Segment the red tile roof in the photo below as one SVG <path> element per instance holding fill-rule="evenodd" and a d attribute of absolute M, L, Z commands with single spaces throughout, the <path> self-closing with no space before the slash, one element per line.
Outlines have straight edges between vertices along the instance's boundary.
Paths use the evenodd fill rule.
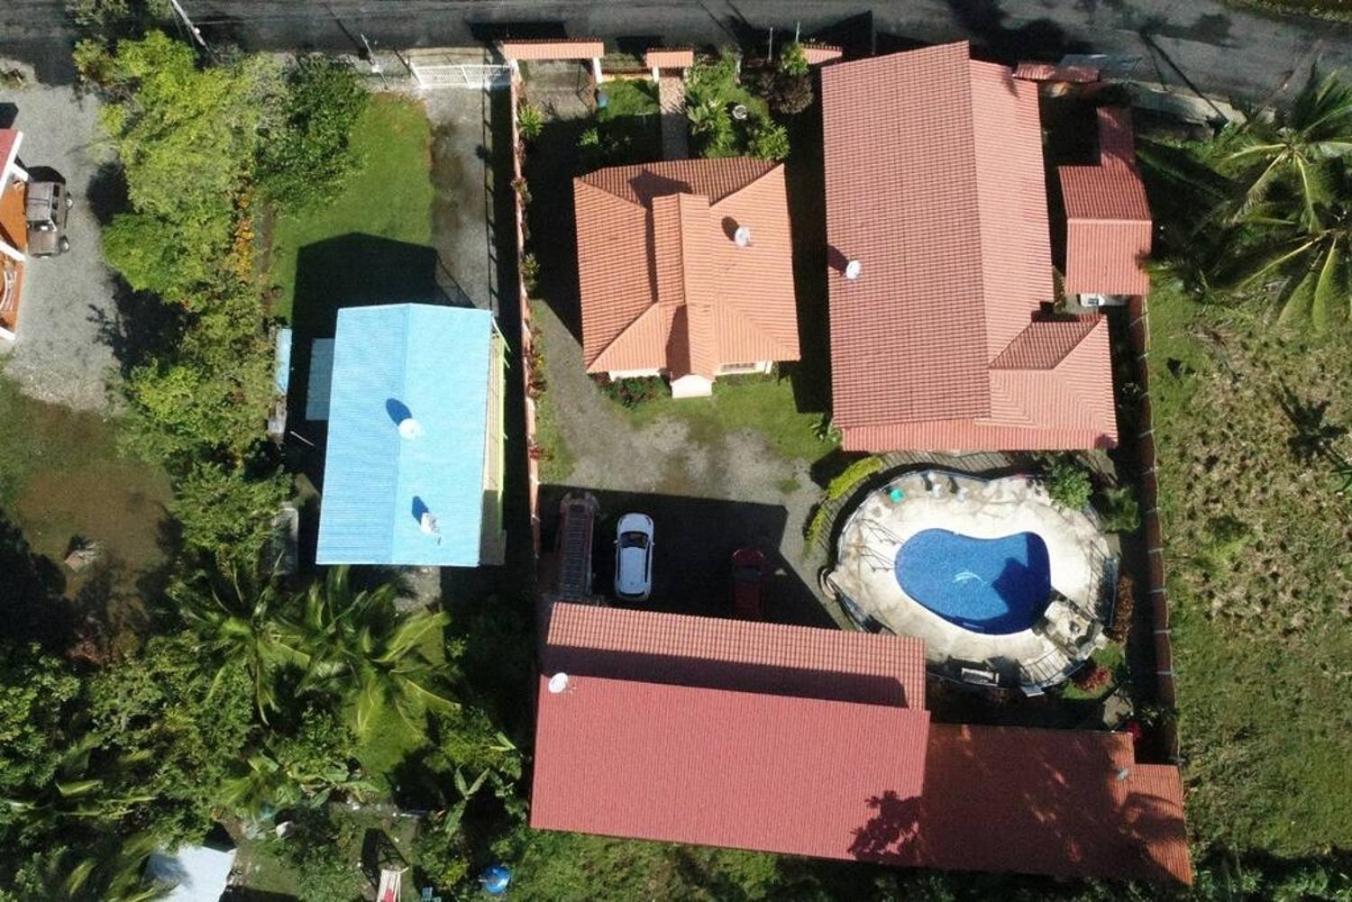
<path fill-rule="evenodd" d="M 805 58 L 809 65 L 818 64 L 833 61 L 840 58 L 844 53 L 840 46 L 804 42 L 801 45 Z"/>
<path fill-rule="evenodd" d="M 543 671 L 724 689 L 892 706 L 925 707 L 925 656 L 923 643 L 915 638 L 563 603 L 553 605 L 542 662 Z"/>
<path fill-rule="evenodd" d="M 896 681 L 923 680 L 923 648 L 915 639 L 564 604 L 553 608 L 542 663 L 531 823 L 534 827 L 928 867 L 1191 882 L 1178 768 L 1138 764 L 1126 733 L 928 724 L 921 690 L 912 693 L 909 709 L 897 705 Z M 548 692 L 547 676 L 567 672 L 569 686 L 561 695 Z"/>
<path fill-rule="evenodd" d="M 599 58 L 605 55 L 604 44 L 600 40 L 588 38 L 574 39 L 514 39 L 499 42 L 499 49 L 505 59 L 512 60 L 562 60 Z"/>
<path fill-rule="evenodd" d="M 1100 107 L 1097 112 L 1100 157 L 1098 165 L 1058 167 L 1067 220 L 1065 291 L 1069 293 L 1092 293 L 1142 295 L 1149 293 L 1149 278 L 1141 264 L 1150 252 L 1152 232 L 1151 214 L 1135 158 L 1130 112 L 1126 108 Z"/>
<path fill-rule="evenodd" d="M 694 54 L 691 48 L 655 48 L 648 50 L 645 54 L 645 65 L 650 68 L 663 68 L 684 69 L 692 67 L 694 63 Z"/>
<path fill-rule="evenodd" d="M 924 793 L 909 822 L 903 823 L 902 837 L 878 849 L 874 860 L 939 868 L 1121 878 L 1190 883 L 1192 878 L 1183 813 L 1181 779 L 1175 766 L 1136 764 L 1129 735 L 1121 733 L 935 724 L 930 727 Z"/>
<path fill-rule="evenodd" d="M 15 129 L 0 129 L 0 175 L 8 175 L 9 168 L 15 161 L 19 147 L 22 142 L 22 132 Z"/>
<path fill-rule="evenodd" d="M 913 803 L 923 787 L 928 711 L 915 709 L 577 676 L 562 693 L 551 693 L 541 676 L 538 703 L 531 826 L 540 828 L 848 859 L 872 844 L 871 834 L 861 832 L 895 798 Z"/>
<path fill-rule="evenodd" d="M 1090 66 L 1060 66 L 1056 64 L 1024 61 L 1018 64 L 1012 75 L 1017 79 L 1036 81 L 1080 83 L 1091 83 L 1099 80 L 1100 73 L 1097 68 Z"/>
<path fill-rule="evenodd" d="M 783 166 L 751 159 L 683 160 L 603 169 L 574 181 L 584 357 L 588 372 L 659 368 L 669 370 L 674 377 L 695 373 L 713 378 L 719 365 L 799 358 L 791 240 Z M 751 246 L 739 247 L 731 236 L 739 225 L 751 231 Z"/>
<path fill-rule="evenodd" d="M 1023 336 L 1054 295 L 1036 84 L 1015 80 L 1006 67 L 972 60 L 965 42 L 830 66 L 822 74 L 828 239 L 834 263 L 829 274 L 834 416 L 848 450 L 1021 450 L 1110 447 L 1116 443 L 1106 329 L 1085 328 L 1076 351 L 1064 348 L 1063 365 L 1026 371 L 1008 369 L 1023 351 L 1011 352 L 997 369 L 991 367 L 1017 339 L 1023 346 L 1040 342 L 1042 334 Z M 855 281 L 843 278 L 844 260 L 860 260 L 863 274 Z"/>

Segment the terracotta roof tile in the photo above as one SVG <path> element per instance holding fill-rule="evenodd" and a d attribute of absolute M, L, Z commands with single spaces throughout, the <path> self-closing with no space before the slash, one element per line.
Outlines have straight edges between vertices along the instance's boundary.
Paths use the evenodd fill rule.
<path fill-rule="evenodd" d="M 926 867 L 1191 882 L 1178 768 L 1136 763 L 1130 737 L 1117 733 L 931 724 L 920 707 L 897 708 L 896 678 L 923 680 L 923 650 L 914 639 L 558 603 L 548 624 L 539 694 L 532 823 L 535 827 Z M 564 693 L 549 693 L 546 675 L 562 671 L 570 676 Z"/>
<path fill-rule="evenodd" d="M 694 54 L 692 48 L 655 48 L 648 50 L 645 54 L 645 65 L 649 68 L 687 69 L 694 65 Z"/>
<path fill-rule="evenodd" d="M 1083 316 L 1065 320 L 1046 320 L 1032 323 L 1010 343 L 990 364 L 992 369 L 1026 369 L 1045 370 L 1054 368 L 1072 351 L 1089 332 L 1102 323 L 1098 316 Z"/>
<path fill-rule="evenodd" d="M 835 264 L 829 274 L 834 415 L 848 450 L 938 449 L 991 450 L 1113 446 L 1116 426 L 1087 416 L 1111 405 L 1112 383 L 1105 342 L 1092 344 L 1105 355 L 1097 371 L 1108 376 L 1101 384 L 1057 385 L 1070 372 L 1043 366 L 1039 377 L 1012 384 L 990 367 L 1016 340 L 1022 344 L 1002 360 L 1001 369 L 1021 358 L 1043 333 L 1022 337 L 1054 294 L 1036 85 L 1015 80 L 1004 66 L 971 60 L 968 45 L 962 42 L 829 67 L 822 72 L 828 239 Z M 860 260 L 863 274 L 854 282 L 843 277 L 843 261 Z M 1089 407 L 1051 408 L 1087 393 L 1096 397 Z"/>
<path fill-rule="evenodd" d="M 563 603 L 553 605 L 542 662 L 543 671 L 695 686 L 873 704 L 924 708 L 925 656 L 920 639 L 854 632 Z"/>
<path fill-rule="evenodd" d="M 678 376 L 693 372 L 712 377 L 721 364 L 799 359 L 792 263 L 792 245 L 782 165 L 747 159 L 685 160 L 604 169 L 575 181 L 575 189 L 584 358 L 589 372 L 659 368 Z M 738 247 L 731 236 L 739 225 L 751 232 L 750 247 Z"/>
<path fill-rule="evenodd" d="M 1097 68 L 1090 66 L 1060 66 L 1052 63 L 1032 62 L 1025 61 L 1018 64 L 1013 74 L 1016 79 L 1043 82 L 1091 83 L 1099 80 L 1101 74 Z"/>
<path fill-rule="evenodd" d="M 923 783 L 928 712 L 915 709 L 579 676 L 562 693 L 551 693 L 543 676 L 539 688 L 531 823 L 532 827 L 848 859 L 873 846 L 873 835 L 863 831 L 889 798 L 913 805 Z"/>
<path fill-rule="evenodd" d="M 811 65 L 833 61 L 840 58 L 844 53 L 840 46 L 805 42 L 801 44 L 806 61 Z"/>
<path fill-rule="evenodd" d="M 505 59 L 512 60 L 548 60 L 591 59 L 605 56 L 604 44 L 600 40 L 588 38 L 575 39 L 514 39 L 499 42 L 499 49 Z"/>
<path fill-rule="evenodd" d="M 1149 292 L 1149 277 L 1141 265 L 1150 253 L 1152 232 L 1151 216 L 1145 192 L 1135 161 L 1134 145 L 1129 111 L 1124 108 L 1100 107 L 1097 112 L 1100 158 L 1098 165 L 1058 167 L 1067 218 L 1067 234 L 1065 290 L 1070 293 L 1093 293 L 1143 295 Z"/>
<path fill-rule="evenodd" d="M 930 730 L 924 794 L 915 816 L 914 840 L 896 843 L 878 860 L 940 868 L 1031 873 L 1070 877 L 1089 876 L 1190 883 L 1192 879 L 1177 767 L 1135 764 L 1130 737 L 1121 733 L 934 724 Z"/>

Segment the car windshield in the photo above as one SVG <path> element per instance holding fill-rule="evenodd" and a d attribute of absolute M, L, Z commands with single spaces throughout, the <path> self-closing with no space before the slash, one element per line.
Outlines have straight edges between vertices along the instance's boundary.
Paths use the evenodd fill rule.
<path fill-rule="evenodd" d="M 625 548 L 646 548 L 648 544 L 648 538 L 644 533 L 636 531 L 630 531 L 621 534 L 620 541 L 620 547 Z"/>

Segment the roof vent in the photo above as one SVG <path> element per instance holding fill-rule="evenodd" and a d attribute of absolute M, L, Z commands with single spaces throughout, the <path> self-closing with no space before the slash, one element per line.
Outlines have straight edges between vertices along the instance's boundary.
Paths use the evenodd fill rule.
<path fill-rule="evenodd" d="M 569 682 L 569 678 L 567 674 L 563 672 L 559 672 L 552 675 L 548 682 L 548 689 L 551 694 L 558 694 L 562 693 L 568 688 Z"/>
<path fill-rule="evenodd" d="M 411 440 L 419 438 L 425 433 L 419 421 L 410 416 L 400 420 L 397 426 L 398 431 L 401 437 L 407 440 Z"/>
<path fill-rule="evenodd" d="M 751 246 L 751 232 L 749 228 L 745 226 L 738 226 L 733 237 L 737 246 L 745 248 Z"/>
<path fill-rule="evenodd" d="M 862 265 L 860 261 L 856 259 L 848 261 L 844 271 L 844 277 L 848 280 L 854 281 L 858 279 L 862 271 Z"/>

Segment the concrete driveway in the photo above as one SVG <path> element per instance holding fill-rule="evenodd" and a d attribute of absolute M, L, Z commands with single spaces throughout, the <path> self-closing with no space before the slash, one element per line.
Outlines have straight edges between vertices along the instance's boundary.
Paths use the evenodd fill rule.
<path fill-rule="evenodd" d="M 111 155 L 99 142 L 98 101 L 91 96 L 78 97 L 70 87 L 33 86 L 0 94 L 0 122 L 9 122 L 24 132 L 20 158 L 30 171 L 47 166 L 63 175 L 75 204 L 68 217 L 69 253 L 52 258 L 30 261 L 26 272 L 16 342 L 0 341 L 0 356 L 6 376 L 15 380 L 26 395 L 79 410 L 107 412 L 116 405 L 107 388 L 118 367 L 109 337 L 117 333 L 118 316 L 113 277 L 101 258 L 98 223 L 91 206 L 100 189 L 99 168 Z"/>

